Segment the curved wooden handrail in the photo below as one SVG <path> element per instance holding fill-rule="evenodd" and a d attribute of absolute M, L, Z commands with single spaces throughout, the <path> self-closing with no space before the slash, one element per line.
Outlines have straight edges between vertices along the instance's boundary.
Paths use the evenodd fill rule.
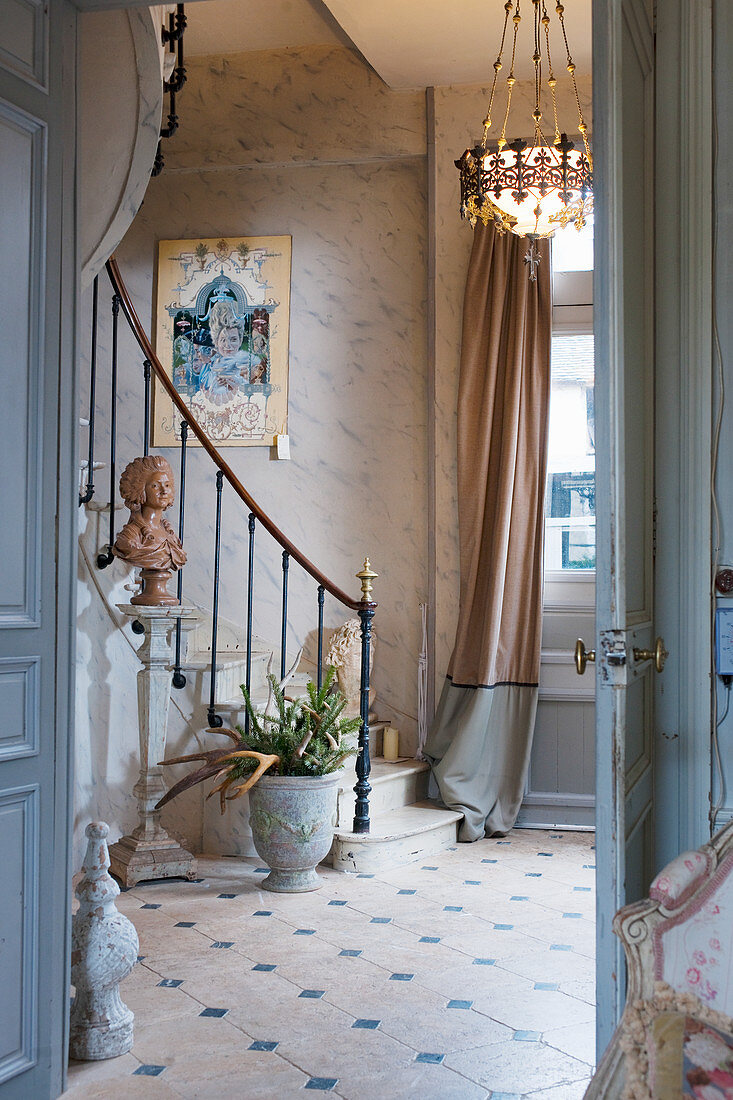
<path fill-rule="evenodd" d="M 114 291 L 119 298 L 124 313 L 137 342 L 144 356 L 150 363 L 154 373 L 194 435 L 237 494 L 262 525 L 292 558 L 320 585 L 333 596 L 350 609 L 357 610 L 364 606 L 363 602 L 353 599 L 331 581 L 287 538 L 253 499 L 207 436 L 181 398 L 153 350 L 151 343 L 138 317 L 122 278 L 115 257 L 113 256 L 107 261 L 106 266 Z"/>

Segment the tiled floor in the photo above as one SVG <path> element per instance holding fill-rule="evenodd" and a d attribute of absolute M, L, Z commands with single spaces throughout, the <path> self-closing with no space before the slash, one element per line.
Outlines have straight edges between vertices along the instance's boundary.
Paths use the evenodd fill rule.
<path fill-rule="evenodd" d="M 515 831 L 505 838 L 461 845 L 432 857 L 429 864 L 408 866 L 376 875 L 348 876 L 324 868 L 322 890 L 292 897 L 260 890 L 262 871 L 255 861 L 200 859 L 201 881 L 143 884 L 120 896 L 118 907 L 133 920 L 139 932 L 141 961 L 120 989 L 136 1016 L 134 1051 L 114 1061 L 71 1065 L 68 1100 L 156 1098 L 280 1100 L 311 1089 L 352 1100 L 486 1100 L 581 1100 L 594 1059 L 594 851 L 592 834 Z"/>

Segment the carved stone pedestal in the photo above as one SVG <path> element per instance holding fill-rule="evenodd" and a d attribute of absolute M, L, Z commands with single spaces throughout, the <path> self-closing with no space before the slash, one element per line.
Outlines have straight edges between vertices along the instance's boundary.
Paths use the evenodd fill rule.
<path fill-rule="evenodd" d="M 171 638 L 177 619 L 181 619 L 183 629 L 189 629 L 197 622 L 198 614 L 192 606 L 135 606 L 131 605 L 118 605 L 121 611 L 145 625 L 145 638 L 137 654 L 144 665 L 138 674 L 138 709 L 141 771 L 133 791 L 139 803 L 139 823 L 130 835 L 124 836 L 109 848 L 111 873 L 127 888 L 145 880 L 182 877 L 193 880 L 198 873 L 195 857 L 169 835 L 160 823 L 160 811 L 153 809 L 167 789 L 158 761 L 164 759 L 170 698 L 172 665 Z"/>
<path fill-rule="evenodd" d="M 119 887 L 108 874 L 109 861 L 106 840 L 109 830 L 105 822 L 93 822 L 86 827 L 87 849 L 83 867 L 83 877 L 75 891 L 81 905 L 72 920 L 71 980 L 75 987 L 76 995 L 71 1008 L 69 1050 L 71 1057 L 82 1060 L 100 1060 L 119 1056 L 130 1050 L 133 1044 L 133 1012 L 121 1001 L 119 982 L 130 973 L 136 963 L 139 947 L 137 932 L 130 920 L 116 910 L 115 899 L 119 894 Z"/>

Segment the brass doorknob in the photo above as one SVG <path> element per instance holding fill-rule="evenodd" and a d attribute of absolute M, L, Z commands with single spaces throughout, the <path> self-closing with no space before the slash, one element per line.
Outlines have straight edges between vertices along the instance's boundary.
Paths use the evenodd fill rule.
<path fill-rule="evenodd" d="M 586 650 L 582 639 L 578 639 L 576 643 L 574 654 L 575 665 L 578 675 L 583 675 L 585 671 L 588 662 L 595 662 L 595 650 Z"/>
<path fill-rule="evenodd" d="M 661 673 L 669 654 L 665 647 L 663 639 L 657 636 L 653 650 L 637 648 L 633 649 L 634 658 L 636 662 L 640 662 L 648 660 L 653 660 L 657 673 Z"/>

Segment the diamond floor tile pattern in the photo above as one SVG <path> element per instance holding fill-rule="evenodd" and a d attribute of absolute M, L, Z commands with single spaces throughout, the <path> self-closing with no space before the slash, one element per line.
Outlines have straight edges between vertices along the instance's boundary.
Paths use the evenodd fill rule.
<path fill-rule="evenodd" d="M 130 1054 L 106 1062 L 70 1064 L 67 1100 L 128 1096 L 130 1076 L 155 1078 L 145 1095 L 188 1099 L 231 1094 L 233 1082 L 247 1082 L 247 1096 L 286 1100 L 307 1090 L 353 1100 L 533 1100 L 580 1100 L 594 1067 L 594 963 L 589 950 L 595 885 L 592 834 L 514 830 L 509 837 L 455 846 L 433 856 L 434 863 L 351 877 L 321 867 L 322 889 L 306 896 L 263 893 L 257 860 L 200 857 L 200 880 L 142 883 L 121 894 L 117 904 L 139 930 L 141 956 L 133 973 L 120 988 L 123 999 L 135 1013 L 135 1044 Z"/>

